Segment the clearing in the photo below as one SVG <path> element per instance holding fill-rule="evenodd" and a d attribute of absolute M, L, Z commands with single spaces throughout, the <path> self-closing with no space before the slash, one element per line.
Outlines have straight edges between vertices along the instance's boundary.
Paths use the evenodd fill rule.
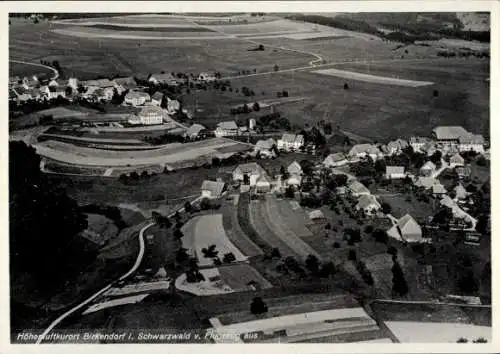
<path fill-rule="evenodd" d="M 333 76 L 348 79 L 373 83 L 388 85 L 393 85 L 411 87 L 417 87 L 433 85 L 433 82 L 419 81 L 408 80 L 390 77 L 385 77 L 366 74 L 349 71 L 334 69 L 326 69 L 322 70 L 312 71 L 314 73 Z"/>

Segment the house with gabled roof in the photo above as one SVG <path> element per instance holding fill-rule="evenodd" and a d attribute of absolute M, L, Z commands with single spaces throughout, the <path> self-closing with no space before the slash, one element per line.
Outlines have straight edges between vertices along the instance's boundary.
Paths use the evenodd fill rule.
<path fill-rule="evenodd" d="M 469 134 L 462 126 L 439 126 L 433 129 L 432 134 L 434 138 L 442 143 L 445 142 L 453 143 L 457 143 L 460 137 L 465 136 Z"/>
<path fill-rule="evenodd" d="M 388 179 L 402 179 L 406 177 L 405 168 L 404 166 L 386 166 L 386 170 L 385 177 Z"/>
<path fill-rule="evenodd" d="M 274 151 L 274 149 L 276 146 L 276 142 L 274 139 L 270 138 L 265 140 L 260 140 L 255 144 L 254 151 L 259 154 L 263 157 L 275 157 L 276 155 Z"/>
<path fill-rule="evenodd" d="M 150 101 L 150 99 L 151 99 L 149 94 L 145 92 L 135 91 L 129 91 L 125 96 L 124 102 L 129 105 L 136 106 L 141 106 Z"/>
<path fill-rule="evenodd" d="M 447 191 L 445 187 L 440 183 L 436 183 L 432 185 L 432 192 L 433 196 L 438 197 L 443 195 L 447 193 Z"/>
<path fill-rule="evenodd" d="M 357 144 L 352 147 L 348 154 L 349 157 L 354 158 L 358 158 L 369 157 L 373 159 L 373 160 L 377 160 L 379 158 L 383 157 L 383 155 L 381 151 L 374 145 L 370 144 Z"/>
<path fill-rule="evenodd" d="M 302 175 L 303 171 L 301 166 L 297 161 L 293 161 L 287 168 L 287 172 L 291 175 Z"/>
<path fill-rule="evenodd" d="M 296 134 L 284 133 L 282 137 L 282 138 L 277 140 L 277 147 L 279 150 L 290 151 L 294 151 L 298 150 L 303 146 L 304 146 L 305 141 L 304 140 L 304 136 L 300 134 Z"/>
<path fill-rule="evenodd" d="M 190 138 L 190 139 L 194 139 L 198 137 L 202 131 L 206 130 L 206 128 L 202 125 L 195 123 L 188 128 L 184 134 L 184 136 Z"/>
<path fill-rule="evenodd" d="M 397 140 L 389 142 L 386 147 L 387 149 L 387 154 L 392 155 L 398 155 L 402 153 L 404 149 L 408 147 L 409 145 L 407 141 L 402 139 L 397 139 Z"/>
<path fill-rule="evenodd" d="M 161 91 L 156 91 L 151 97 L 151 102 L 153 105 L 160 106 L 162 102 L 163 98 L 163 93 L 159 92 Z"/>
<path fill-rule="evenodd" d="M 421 150 L 424 146 L 426 143 L 430 141 L 430 139 L 425 137 L 411 137 L 409 141 L 409 144 L 412 148 L 414 152 L 421 152 Z"/>
<path fill-rule="evenodd" d="M 216 137 L 233 136 L 238 136 L 240 131 L 235 121 L 224 121 L 226 122 L 221 122 L 217 124 L 217 127 L 214 133 Z"/>
<path fill-rule="evenodd" d="M 261 193 L 267 193 L 271 191 L 271 182 L 270 180 L 265 173 L 263 174 L 261 174 L 257 179 L 255 184 L 256 190 L 256 192 Z"/>
<path fill-rule="evenodd" d="M 458 185 L 454 187 L 455 197 L 458 200 L 466 200 L 469 195 L 469 193 L 461 183 L 458 184 Z"/>
<path fill-rule="evenodd" d="M 345 165 L 349 162 L 344 154 L 339 152 L 340 153 L 333 153 L 327 156 L 323 162 L 324 167 L 337 167 Z"/>
<path fill-rule="evenodd" d="M 154 74 L 149 77 L 148 81 L 156 85 L 161 84 L 172 86 L 176 86 L 178 83 L 175 77 L 170 73 L 166 73 L 160 74 L 162 73 L 158 74 Z"/>
<path fill-rule="evenodd" d="M 485 141 L 483 136 L 479 134 L 475 134 L 469 133 L 468 134 L 464 136 L 460 136 L 458 140 L 459 144 L 458 146 L 460 151 L 474 151 L 481 154 L 484 153 L 484 149 Z"/>
<path fill-rule="evenodd" d="M 450 162 L 450 167 L 461 166 L 462 166 L 465 164 L 465 160 L 461 155 L 457 153 L 458 154 L 453 155 L 450 159 L 449 164 Z"/>
<path fill-rule="evenodd" d="M 222 194 L 226 187 L 225 183 L 221 181 L 216 181 L 206 180 L 202 182 L 201 191 L 201 196 L 204 198 L 215 199 L 221 197 Z"/>
<path fill-rule="evenodd" d="M 406 214 L 397 221 L 386 233 L 392 238 L 410 243 L 425 242 L 429 241 L 423 238 L 422 237 L 422 230 L 420 226 L 410 214 Z"/>
<path fill-rule="evenodd" d="M 244 182 L 246 176 L 248 179 L 250 186 L 254 186 L 257 180 L 261 175 L 265 174 L 265 170 L 258 164 L 254 162 L 249 163 L 240 164 L 233 170 L 232 175 L 234 181 Z"/>
<path fill-rule="evenodd" d="M 436 169 L 436 165 L 432 162 L 431 161 L 427 161 L 420 169 L 420 174 L 425 177 L 433 176 L 432 175 Z"/>

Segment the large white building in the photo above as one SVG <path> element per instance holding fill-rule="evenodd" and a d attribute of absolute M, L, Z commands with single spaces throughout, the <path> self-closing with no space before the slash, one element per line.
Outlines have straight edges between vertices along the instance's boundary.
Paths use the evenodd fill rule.
<path fill-rule="evenodd" d="M 136 106 L 141 106 L 145 104 L 146 102 L 150 101 L 150 95 L 144 92 L 132 91 L 126 94 L 124 102 L 129 105 Z"/>
<path fill-rule="evenodd" d="M 459 137 L 458 142 L 459 140 L 459 144 L 458 146 L 459 150 L 463 152 L 468 151 L 474 151 L 478 153 L 484 153 L 484 147 L 485 141 L 482 135 L 478 135 L 470 133 L 468 135 Z"/>
<path fill-rule="evenodd" d="M 282 138 L 277 140 L 277 147 L 279 150 L 290 151 L 294 151 L 300 149 L 303 145 L 304 147 L 304 139 L 303 135 L 297 134 L 292 134 L 286 133 L 284 134 L 283 134 Z"/>
<path fill-rule="evenodd" d="M 148 125 L 162 124 L 163 122 L 163 115 L 164 117 L 163 111 L 160 107 L 152 106 L 145 106 L 139 113 L 139 118 L 141 122 L 141 124 Z"/>
<path fill-rule="evenodd" d="M 237 125 L 234 121 L 228 121 L 224 122 L 219 122 L 215 131 L 215 136 L 218 137 L 231 136 L 235 136 L 239 135 L 239 129 Z"/>

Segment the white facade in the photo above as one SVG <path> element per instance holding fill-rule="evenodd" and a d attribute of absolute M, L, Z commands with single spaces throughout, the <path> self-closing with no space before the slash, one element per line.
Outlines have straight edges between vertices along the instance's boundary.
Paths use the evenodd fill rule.
<path fill-rule="evenodd" d="M 150 98 L 149 94 L 141 92 L 129 92 L 125 97 L 124 103 L 134 106 L 139 106 L 143 105 L 150 100 Z"/>
<path fill-rule="evenodd" d="M 277 140 L 277 148 L 280 150 L 291 151 L 300 149 L 304 144 L 304 137 L 301 135 L 290 134 L 284 133 L 286 134 L 283 134 L 282 138 Z"/>
<path fill-rule="evenodd" d="M 150 106 L 143 108 L 139 114 L 139 116 L 141 123 L 145 125 L 149 125 L 162 124 L 163 122 L 163 113 L 162 109 L 154 106 Z"/>

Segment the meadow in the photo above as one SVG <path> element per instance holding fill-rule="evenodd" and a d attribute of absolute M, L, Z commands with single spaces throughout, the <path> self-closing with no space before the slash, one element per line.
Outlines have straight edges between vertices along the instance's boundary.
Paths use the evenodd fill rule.
<path fill-rule="evenodd" d="M 25 76 L 31 76 L 35 75 L 40 76 L 47 76 L 52 77 L 54 73 L 52 70 L 39 66 L 21 63 L 9 62 L 9 76 L 19 76 L 22 78 Z"/>

